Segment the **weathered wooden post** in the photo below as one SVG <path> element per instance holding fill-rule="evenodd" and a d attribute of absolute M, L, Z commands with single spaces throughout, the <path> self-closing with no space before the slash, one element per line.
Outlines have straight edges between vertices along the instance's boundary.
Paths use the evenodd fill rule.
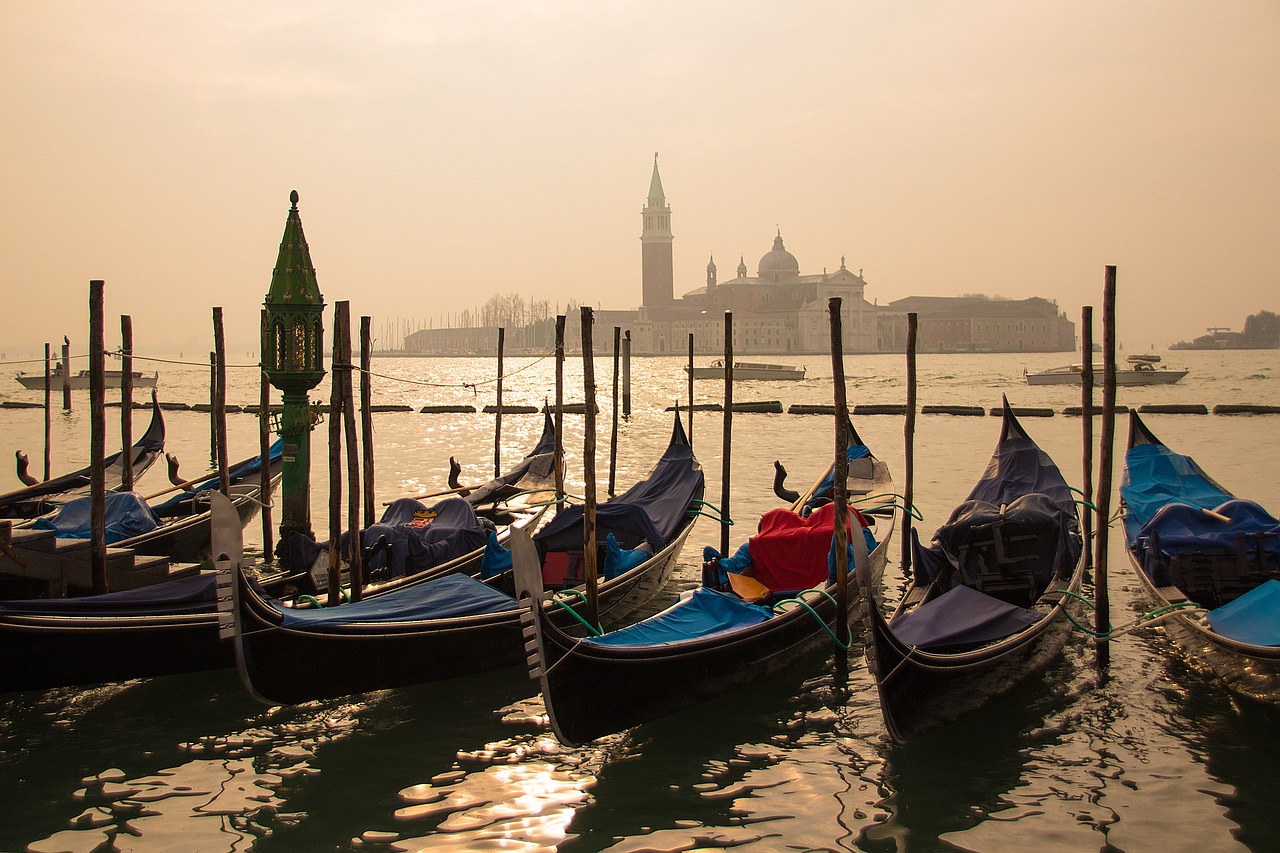
<path fill-rule="evenodd" d="M 64 334 L 64 342 L 62 350 L 62 379 L 63 411 L 71 411 L 72 407 L 71 397 L 70 374 L 71 370 L 70 361 L 70 350 L 69 339 Z"/>
<path fill-rule="evenodd" d="M 1086 505 L 1093 503 L 1093 432 L 1092 425 L 1094 384 L 1093 355 L 1093 306 L 1084 306 L 1082 310 L 1081 333 L 1082 360 L 1082 445 L 1083 481 L 1082 497 Z M 1093 511 L 1087 506 L 1082 514 L 1083 524 L 1083 540 L 1085 552 L 1086 568 L 1091 569 L 1093 564 Z"/>
<path fill-rule="evenodd" d="M 693 445 L 694 410 L 694 334 L 689 332 L 688 339 L 687 383 L 688 401 L 688 424 L 687 435 L 691 449 Z"/>
<path fill-rule="evenodd" d="M 226 357 L 222 307 L 213 307 L 213 319 L 215 342 L 214 401 L 211 416 L 214 424 L 215 448 L 215 463 L 219 473 L 220 492 L 230 497 L 229 464 L 226 419 Z"/>
<path fill-rule="evenodd" d="M 328 562 L 328 584 L 327 607 L 340 605 L 341 569 L 341 552 L 340 541 L 342 521 L 341 516 L 342 494 L 342 423 L 343 401 L 341 386 L 340 341 L 342 331 L 339 307 L 344 303 L 337 302 L 334 308 L 333 337 L 331 347 L 332 369 L 331 374 L 328 433 L 329 527 Z"/>
<path fill-rule="evenodd" d="M 726 310 L 724 316 L 724 396 L 723 419 L 721 521 L 720 552 L 729 557 L 729 527 L 727 521 L 731 519 L 730 506 L 732 428 L 733 398 L 733 341 L 732 337 L 733 323 L 732 310 Z"/>
<path fill-rule="evenodd" d="M 373 440 L 371 359 L 372 355 L 371 317 L 365 314 L 361 319 L 361 358 L 360 367 L 361 375 L 360 392 L 362 420 L 363 482 L 364 504 L 364 517 L 366 525 L 373 523 L 375 507 L 374 444 Z"/>
<path fill-rule="evenodd" d="M 44 481 L 48 481 L 51 476 L 51 377 L 50 373 L 51 345 L 45 342 L 44 386 Z"/>
<path fill-rule="evenodd" d="M 90 515 L 91 573 L 95 595 L 109 592 L 107 573 L 105 527 L 105 429 L 104 324 L 103 307 L 105 281 L 91 279 L 89 302 L 90 336 L 89 346 L 90 398 L 91 413 L 90 420 Z M 64 375 L 69 371 L 64 368 Z"/>
<path fill-rule="evenodd" d="M 593 344 L 593 312 L 589 306 L 581 306 L 582 353 L 584 377 L 584 496 L 583 535 L 584 539 L 583 570 L 587 596 L 586 619 L 595 626 L 599 621 L 596 533 L 596 418 L 595 413 L 596 395 Z"/>
<path fill-rule="evenodd" d="M 619 400 L 618 402 L 619 382 L 619 367 L 621 328 L 616 326 L 613 330 L 613 371 L 612 375 L 610 460 L 608 494 L 610 498 L 615 497 Z"/>
<path fill-rule="evenodd" d="M 504 346 L 505 328 L 501 327 L 498 329 L 497 352 L 496 407 L 494 451 L 494 479 L 501 477 L 501 436 L 503 399 Z"/>
<path fill-rule="evenodd" d="M 907 315 L 907 393 L 904 429 L 905 449 L 904 472 L 904 505 L 902 509 L 902 554 L 901 565 L 904 576 L 909 578 L 911 574 L 912 553 L 911 548 L 911 533 L 913 518 L 914 442 L 917 408 L 917 370 L 916 359 L 918 324 L 918 314 L 910 311 Z"/>
<path fill-rule="evenodd" d="M 630 369 L 631 353 L 631 329 L 625 331 L 622 343 L 623 383 L 622 399 L 623 403 L 623 417 L 628 419 L 631 415 L 631 373 Z"/>
<path fill-rule="evenodd" d="M 209 351 L 209 413 L 210 467 L 216 469 L 218 465 L 217 448 L 218 438 L 216 417 L 217 397 L 217 351 Z"/>
<path fill-rule="evenodd" d="M 563 443 L 563 399 L 565 347 L 564 340 L 566 315 L 557 315 L 555 326 L 555 402 L 554 423 L 555 433 L 554 458 L 554 474 L 556 493 L 556 510 L 558 514 L 565 500 L 565 469 Z"/>
<path fill-rule="evenodd" d="M 335 376 L 341 376 L 342 415 L 346 446 L 348 491 L 349 571 L 352 601 L 361 601 L 363 580 L 362 565 L 361 506 L 363 500 L 360 473 L 360 460 L 355 415 L 353 384 L 353 362 L 349 302 L 335 302 L 336 327 L 341 327 L 340 348 L 333 356 L 335 361 L 341 360 L 341 369 L 335 368 Z"/>
<path fill-rule="evenodd" d="M 283 445 L 281 538 L 295 532 L 312 538 L 309 501 L 310 434 L 315 422 L 306 394 L 324 378 L 322 317 L 324 302 L 319 289 L 297 206 L 298 194 L 294 190 L 290 195 L 291 204 L 268 294 L 264 303 L 267 313 L 267 324 L 261 349 L 270 382 L 282 391 L 283 406 L 278 429 Z"/>
<path fill-rule="evenodd" d="M 834 539 L 837 592 L 836 636 L 843 647 L 850 644 L 848 616 L 849 605 L 848 524 L 847 484 L 848 472 L 849 419 L 845 373 L 843 359 L 841 297 L 830 297 L 829 301 L 831 353 L 833 372 L 835 427 L 835 454 L 833 478 L 834 522 Z M 842 646 L 838 658 L 847 664 L 845 651 Z"/>
<path fill-rule="evenodd" d="M 1116 266 L 1108 265 L 1105 269 L 1103 312 L 1103 339 L 1104 375 L 1102 420 L 1100 442 L 1099 479 L 1096 501 L 1098 511 L 1095 550 L 1095 631 L 1104 635 L 1096 646 L 1098 667 L 1104 674 L 1109 664 L 1109 642 L 1105 634 L 1110 631 L 1108 573 L 1109 522 L 1112 490 L 1113 449 L 1115 426 L 1116 368 L 1115 304 L 1116 296 Z"/>
<path fill-rule="evenodd" d="M 270 406 L 269 383 L 265 359 L 265 353 L 260 347 L 260 398 L 259 417 L 260 469 L 260 491 L 263 550 L 263 562 L 269 564 L 274 560 L 274 536 L 272 518 L 272 483 L 270 453 Z M 265 341 L 268 325 L 267 312 L 264 308 L 261 312 L 261 336 Z"/>
<path fill-rule="evenodd" d="M 131 457 L 133 440 L 132 421 L 132 394 L 133 388 L 132 365 L 132 324 L 130 315 L 121 315 L 122 357 L 121 398 L 121 444 L 126 462 L 122 470 L 122 491 L 132 491 L 134 487 L 134 480 Z"/>

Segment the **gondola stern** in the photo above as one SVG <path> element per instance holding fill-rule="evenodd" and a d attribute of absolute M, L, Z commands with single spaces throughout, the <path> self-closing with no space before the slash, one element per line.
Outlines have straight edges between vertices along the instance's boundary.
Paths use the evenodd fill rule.
<path fill-rule="evenodd" d="M 1128 449 L 1144 444 L 1161 445 L 1163 444 L 1142 420 L 1136 410 L 1131 409 L 1129 413 L 1129 424 Z"/>
<path fill-rule="evenodd" d="M 219 640 L 233 643 L 237 669 L 242 685 L 254 700 L 266 705 L 280 704 L 267 698 L 257 688 L 248 669 L 244 644 L 244 615 L 243 596 L 253 593 L 248 590 L 243 568 L 243 531 L 239 512 L 230 498 L 217 491 L 210 493 L 211 537 L 213 564 L 217 572 L 216 589 Z"/>

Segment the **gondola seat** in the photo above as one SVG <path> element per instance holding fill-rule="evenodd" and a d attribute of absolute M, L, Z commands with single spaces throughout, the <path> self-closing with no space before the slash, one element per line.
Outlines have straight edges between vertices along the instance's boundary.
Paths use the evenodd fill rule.
<path fill-rule="evenodd" d="M 961 585 L 953 588 L 896 619 L 893 624 L 894 634 L 904 643 L 926 650 L 934 651 L 943 650 L 954 651 L 980 646 L 1021 631 L 1043 618 L 1043 613 L 1009 603 L 970 587 Z"/>

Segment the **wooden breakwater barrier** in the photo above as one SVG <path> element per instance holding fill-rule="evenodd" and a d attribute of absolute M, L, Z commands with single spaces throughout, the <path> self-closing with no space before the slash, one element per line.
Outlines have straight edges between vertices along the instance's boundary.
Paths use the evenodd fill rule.
<path fill-rule="evenodd" d="M 1083 416 L 1083 409 L 1080 405 L 1063 408 L 1063 414 L 1067 416 Z M 1129 407 L 1122 405 L 1116 405 L 1114 410 L 1117 415 L 1122 414 L 1127 414 L 1129 411 Z M 1091 416 L 1102 416 L 1102 406 L 1094 406 L 1091 410 Z"/>
<path fill-rule="evenodd" d="M 925 405 L 921 407 L 921 414 L 943 414 L 959 416 L 985 416 L 987 413 L 985 407 L 979 406 L 943 405 Z"/>
<path fill-rule="evenodd" d="M 1219 415 L 1260 414 L 1280 414 L 1280 406 L 1264 405 L 1230 404 L 1220 404 L 1213 407 L 1212 414 Z"/>
<path fill-rule="evenodd" d="M 1039 407 L 1015 407 L 1011 407 L 1012 413 L 1017 417 L 1053 417 L 1055 414 L 1055 410 L 1051 408 Z M 1002 416 L 1004 411 L 1003 407 L 994 407 L 989 410 L 989 415 L 994 416 Z"/>
<path fill-rule="evenodd" d="M 780 401 L 752 401 L 748 402 L 732 402 L 732 411 L 736 413 L 769 413 L 780 414 L 784 412 Z M 687 411 L 720 412 L 724 411 L 723 405 L 718 403 L 711 404 L 696 404 L 692 406 L 680 406 L 681 411 Z M 676 406 L 669 406 L 664 411 L 671 412 L 675 411 Z"/>
<path fill-rule="evenodd" d="M 471 405 L 425 405 L 420 408 L 419 413 L 424 414 L 465 413 L 476 413 L 476 408 Z"/>
<path fill-rule="evenodd" d="M 1147 404 L 1139 407 L 1138 412 L 1142 414 L 1156 413 L 1161 414 L 1190 414 L 1205 415 L 1209 413 L 1208 407 L 1203 404 Z"/>

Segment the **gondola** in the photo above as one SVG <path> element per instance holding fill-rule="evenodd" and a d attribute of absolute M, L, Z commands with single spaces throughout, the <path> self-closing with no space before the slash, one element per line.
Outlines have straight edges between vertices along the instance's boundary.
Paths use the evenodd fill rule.
<path fill-rule="evenodd" d="M 220 488 L 220 478 L 215 476 L 200 483 L 191 483 L 177 494 L 161 503 L 151 505 L 145 497 L 133 491 L 108 493 L 105 500 L 106 542 L 113 547 L 130 549 L 139 554 L 165 556 L 173 562 L 201 562 L 210 555 L 210 516 L 208 494 Z M 257 454 L 241 461 L 228 469 L 230 495 L 244 526 L 257 515 L 261 503 L 261 455 Z M 90 499 L 86 497 L 70 501 L 54 514 L 37 520 L 33 528 L 54 530 L 59 539 L 81 539 L 88 548 L 90 513 Z M 270 475 L 273 483 L 278 483 L 282 464 L 282 442 L 278 440 L 269 448 Z"/>
<path fill-rule="evenodd" d="M 40 599 L 0 602 L 0 693 L 115 681 L 235 666 L 232 640 L 219 638 L 215 573 L 201 572 L 130 590 L 64 599 Z M 263 585 L 277 596 L 293 598 L 297 590 L 292 577 L 283 574 L 264 577 Z M 239 539 L 243 524 L 238 505 L 226 499 L 222 535 L 225 540 L 231 527 Z M 440 572 L 465 571 L 479 564 L 481 548 L 436 567 Z M 527 485 L 539 483 L 540 453 L 536 450 L 516 467 L 527 469 L 521 482 Z M 398 588 L 407 581 L 399 579 L 365 589 L 366 598 Z M 220 492 L 207 497 L 212 507 L 225 504 Z M 219 534 L 216 513 L 210 516 L 214 538 Z M 523 517 L 537 518 L 537 509 Z M 510 484 L 510 472 L 501 479 Z"/>
<path fill-rule="evenodd" d="M 539 683 L 553 730 L 562 743 L 581 744 L 699 703 L 789 667 L 802 656 L 826 646 L 839 609 L 828 559 L 834 536 L 834 504 L 829 503 L 835 464 L 788 508 L 772 510 L 761 519 L 759 532 L 729 560 L 709 551 L 703 587 L 683 593 L 672 606 L 643 621 L 600 636 L 577 638 L 558 627 L 555 612 L 543 602 L 542 580 L 534 544 L 515 535 L 513 545 L 531 677 Z M 884 568 L 894 525 L 894 488 L 886 464 L 874 457 L 855 432 L 851 433 L 848 494 L 873 542 L 854 532 L 850 542 L 855 552 L 861 543 L 868 574 L 878 582 Z M 723 582 L 744 594 L 718 589 Z"/>
<path fill-rule="evenodd" d="M 1026 434 L 1005 400 L 1001 436 L 985 473 L 925 548 L 912 530 L 912 582 L 890 619 L 885 620 L 877 604 L 866 594 L 870 581 L 860 567 L 855 574 L 864 590 L 861 612 L 869 668 L 876 682 L 884 721 L 889 735 L 898 743 L 978 709 L 1045 665 L 1064 647 L 1072 628 L 1067 608 L 1082 581 L 1085 558 L 1072 491 L 1051 458 Z"/>
<path fill-rule="evenodd" d="M 1131 413 L 1128 448 L 1120 492 L 1125 518 L 1126 550 L 1144 595 L 1157 613 L 1168 613 L 1161 623 L 1196 667 L 1211 673 L 1238 695 L 1273 704 L 1280 703 L 1280 521 L 1254 501 L 1237 498 L 1205 473 L 1191 457 L 1174 453 L 1153 434 L 1136 413 Z"/>
<path fill-rule="evenodd" d="M 77 471 L 0 495 L 0 518 L 31 518 L 43 515 L 83 493 L 90 486 L 91 468 L 86 467 Z M 131 464 L 135 482 L 152 465 L 163 451 L 165 439 L 165 423 L 154 391 L 152 397 L 152 420 L 143 435 L 135 441 L 127 458 Z M 126 457 L 124 453 L 115 453 L 104 460 L 106 489 L 121 488 Z"/>
<path fill-rule="evenodd" d="M 502 588 L 511 581 L 509 568 L 483 580 L 460 572 L 422 582 L 367 600 L 319 610 L 287 607 L 263 594 L 240 570 L 231 572 L 237 661 L 244 684 L 255 697 L 270 704 L 288 704 L 434 681 L 522 663 L 523 655 L 519 610 L 514 597 Z M 629 490 L 597 508 L 597 554 L 604 578 L 599 585 L 599 617 L 603 621 L 621 618 L 651 598 L 666 583 L 695 519 L 704 489 L 704 477 L 676 413 L 670 444 L 651 472 Z M 534 537 L 546 578 L 571 591 L 580 583 L 573 573 L 582 560 L 581 506 L 564 510 Z M 556 616 L 567 625 L 582 617 L 570 609 L 577 597 L 563 592 L 564 606 Z M 501 548 L 498 560 L 511 554 Z"/>

